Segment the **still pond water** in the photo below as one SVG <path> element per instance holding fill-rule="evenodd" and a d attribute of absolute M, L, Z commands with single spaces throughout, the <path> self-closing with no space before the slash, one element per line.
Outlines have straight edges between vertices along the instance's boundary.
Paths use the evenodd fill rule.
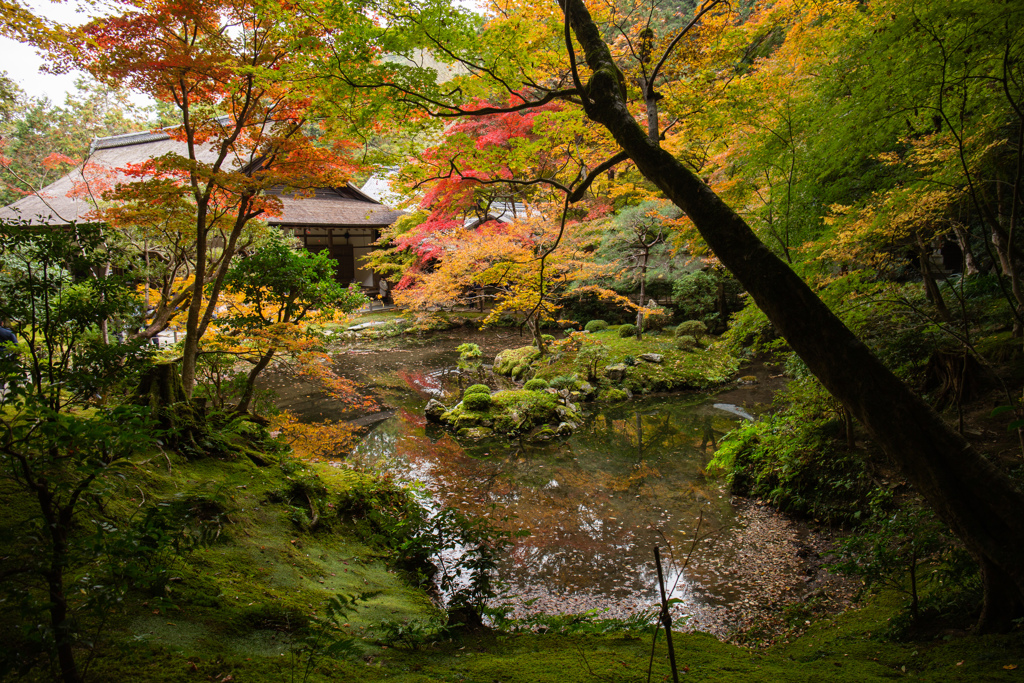
<path fill-rule="evenodd" d="M 361 380 L 395 410 L 392 415 L 374 425 L 349 458 L 353 464 L 387 470 L 400 478 L 421 483 L 437 505 L 450 506 L 530 531 L 501 562 L 499 579 L 507 586 L 516 617 L 532 613 L 577 613 L 595 609 L 609 617 L 622 617 L 654 604 L 658 597 L 652 547 L 661 546 L 667 581 L 682 602 L 673 610 L 687 628 L 722 632 L 735 605 L 762 591 L 763 572 L 752 572 L 747 560 L 764 540 L 743 532 L 751 525 L 718 480 L 706 478 L 702 472 L 713 451 L 712 443 L 746 417 L 745 409 L 701 395 L 671 395 L 588 409 L 586 422 L 571 438 L 544 443 L 461 442 L 423 418 L 423 406 L 432 397 L 453 406 L 462 388 L 480 379 L 457 372 L 455 346 L 467 340 L 465 333 L 436 336 L 426 343 L 386 349 L 355 348 L 338 357 L 341 373 Z M 279 391 L 282 406 L 312 418 L 337 416 L 321 396 Z M 492 335 L 474 335 L 489 359 L 498 349 L 522 344 Z M 798 562 L 776 568 L 790 585 L 802 582 Z M 767 536 L 781 543 L 796 542 L 793 533 Z M 686 567 L 682 566 L 697 536 L 701 537 Z"/>

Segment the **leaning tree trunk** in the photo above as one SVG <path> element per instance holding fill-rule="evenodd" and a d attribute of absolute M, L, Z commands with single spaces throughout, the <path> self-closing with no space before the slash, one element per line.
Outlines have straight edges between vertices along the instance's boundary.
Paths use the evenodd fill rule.
<path fill-rule="evenodd" d="M 259 375 L 270 363 L 276 351 L 276 347 L 270 347 L 258 361 L 248 375 L 242 397 L 234 411 L 238 413 L 248 413 L 251 403 L 255 393 L 255 382 Z"/>
<path fill-rule="evenodd" d="M 977 452 L 875 357 L 809 288 L 807 284 L 761 242 L 743 220 L 678 160 L 652 143 L 646 131 L 637 124 L 623 99 L 622 76 L 582 0 L 564 0 L 569 20 L 593 73 L 585 89 L 585 108 L 589 118 L 605 126 L 643 174 L 688 215 L 721 262 L 728 267 L 826 389 L 843 402 L 980 562 L 986 600 L 979 623 L 980 630 L 1008 629 L 1024 605 L 1024 496 L 1011 480 Z"/>

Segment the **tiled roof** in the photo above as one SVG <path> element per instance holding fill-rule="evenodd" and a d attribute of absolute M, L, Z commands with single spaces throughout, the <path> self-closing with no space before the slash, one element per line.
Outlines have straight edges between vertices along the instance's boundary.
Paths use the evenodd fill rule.
<path fill-rule="evenodd" d="M 35 194 L 27 196 L 0 210 L 0 220 L 23 219 L 35 224 L 65 225 L 71 222 L 86 222 L 104 189 L 129 180 L 115 169 L 173 152 L 184 153 L 184 143 L 173 139 L 164 131 L 134 133 L 97 139 L 93 142 L 91 155 L 84 168 L 80 167 Z M 270 225 L 379 227 L 389 225 L 401 214 L 388 208 L 350 185 L 342 188 L 317 188 L 312 197 L 305 198 L 286 192 L 273 192 L 280 196 L 283 204 L 282 216 L 267 219 Z M 201 161 L 214 161 L 213 149 L 205 148 L 198 153 Z M 241 157 L 233 162 L 236 168 L 247 165 L 252 160 Z"/>

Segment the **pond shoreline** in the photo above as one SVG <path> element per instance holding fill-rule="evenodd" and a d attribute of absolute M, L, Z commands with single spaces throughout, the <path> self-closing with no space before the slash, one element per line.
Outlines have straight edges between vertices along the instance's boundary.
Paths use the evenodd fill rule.
<path fill-rule="evenodd" d="M 782 632 L 794 626 L 779 615 L 782 608 L 812 597 L 817 609 L 832 612 L 848 606 L 853 592 L 823 569 L 821 556 L 830 544 L 826 534 L 811 530 L 805 523 L 791 520 L 757 501 L 733 497 L 722 492 L 715 496 L 735 510 L 736 529 L 725 538 L 710 541 L 719 545 L 709 554 L 697 551 L 685 573 L 718 586 L 713 592 L 698 586 L 675 611 L 678 629 L 706 631 L 721 639 L 735 637 L 742 642 L 769 644 Z M 480 345 L 486 357 L 508 346 L 511 335 L 456 330 L 410 340 L 413 344 L 395 346 L 389 338 L 381 344 L 361 339 L 354 352 L 341 352 L 337 369 L 345 376 L 357 376 L 372 392 L 385 410 L 349 414 L 344 417 L 370 433 L 395 415 L 404 413 L 438 394 L 443 384 L 459 377 L 451 370 L 454 347 L 467 341 Z M 597 618 L 623 618 L 651 606 L 652 592 L 646 601 L 636 591 L 621 593 L 619 600 L 599 596 L 567 583 L 550 590 L 544 583 L 532 585 L 521 584 L 511 587 L 516 596 L 506 604 L 513 618 L 533 615 L 578 614 L 598 609 Z M 774 394 L 786 381 L 764 358 L 746 364 L 730 381 L 709 394 L 693 390 L 645 394 L 614 408 L 626 414 L 665 400 L 672 402 L 705 396 L 717 403 L 729 403 L 757 415 L 767 408 Z M 729 578 L 745 586 L 742 595 L 728 595 Z M 415 448 L 436 449 L 436 435 Z M 589 409 L 602 410 L 608 406 L 587 403 Z M 408 442 L 410 437 L 398 437 L 397 441 Z"/>

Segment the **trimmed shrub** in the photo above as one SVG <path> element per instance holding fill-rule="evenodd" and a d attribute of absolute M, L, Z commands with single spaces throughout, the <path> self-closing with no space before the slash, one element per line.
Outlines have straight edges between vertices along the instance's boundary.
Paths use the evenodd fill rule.
<path fill-rule="evenodd" d="M 590 321 L 586 324 L 584 328 L 586 332 L 594 333 L 605 329 L 608 327 L 608 323 L 603 320 L 596 319 Z"/>
<path fill-rule="evenodd" d="M 618 336 L 621 338 L 625 338 L 637 335 L 636 334 L 636 326 L 632 324 L 628 324 L 621 325 L 618 329 Z"/>
<path fill-rule="evenodd" d="M 524 389 L 531 391 L 541 391 L 548 388 L 549 384 L 545 379 L 535 378 L 525 382 Z"/>
<path fill-rule="evenodd" d="M 567 375 L 560 375 L 555 377 L 550 380 L 549 385 L 552 388 L 560 390 L 563 389 L 568 389 L 572 390 L 577 388 L 580 383 L 577 374 L 569 374 Z"/>
<path fill-rule="evenodd" d="M 475 384 L 470 386 L 465 390 L 464 395 L 479 393 L 490 394 L 491 390 L 487 385 L 479 384 Z"/>
<path fill-rule="evenodd" d="M 489 393 L 486 394 L 482 393 L 474 393 L 466 394 L 463 399 L 463 407 L 467 410 L 477 412 L 484 412 L 489 410 L 492 403 L 491 397 Z"/>
<path fill-rule="evenodd" d="M 689 335 L 685 335 L 678 338 L 676 345 L 679 350 L 686 351 L 692 351 L 700 348 L 700 345 L 694 337 Z"/>
<path fill-rule="evenodd" d="M 704 322 L 697 320 L 689 320 L 679 324 L 675 330 L 675 336 L 680 337 L 689 336 L 698 339 L 707 334 L 708 330 Z"/>

